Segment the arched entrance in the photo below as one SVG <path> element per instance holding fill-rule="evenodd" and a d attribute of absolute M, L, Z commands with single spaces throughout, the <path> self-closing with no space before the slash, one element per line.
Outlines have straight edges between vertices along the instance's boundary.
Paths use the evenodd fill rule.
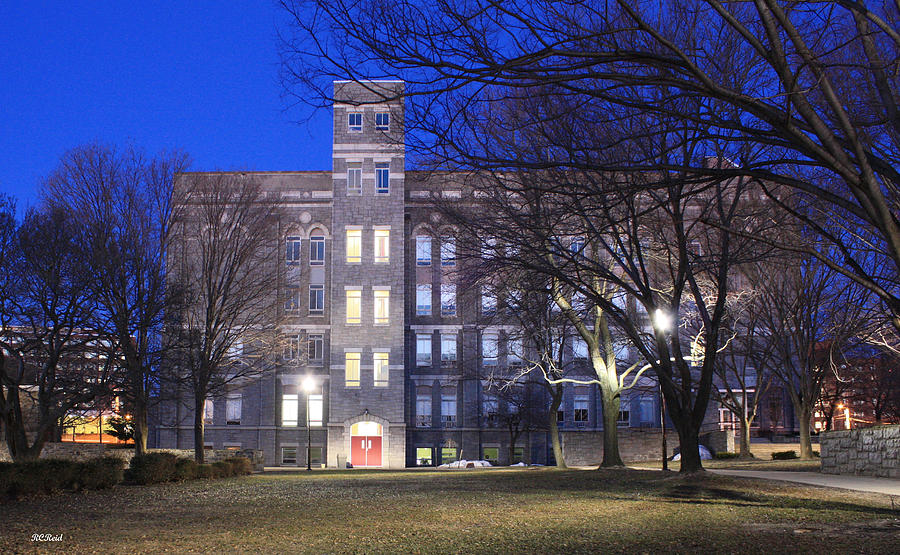
<path fill-rule="evenodd" d="M 362 421 L 351 425 L 351 464 L 355 467 L 382 467 L 382 428 L 381 424 L 371 421 Z"/>

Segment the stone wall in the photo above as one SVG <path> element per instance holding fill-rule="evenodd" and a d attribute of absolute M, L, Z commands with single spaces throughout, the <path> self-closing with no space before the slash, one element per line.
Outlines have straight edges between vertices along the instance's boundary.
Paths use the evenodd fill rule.
<path fill-rule="evenodd" d="M 61 442 L 63 443 L 47 443 L 41 453 L 40 458 L 45 459 L 51 458 L 83 461 L 89 459 L 107 456 L 121 458 L 130 462 L 134 455 L 134 449 L 115 448 L 101 444 L 84 444 Z M 240 451 L 224 449 L 218 450 L 205 450 L 205 463 L 212 463 L 236 456 L 242 456 L 250 459 L 255 470 L 262 471 L 264 464 L 264 453 L 260 450 L 245 449 Z M 194 450 L 182 449 L 148 449 L 148 452 L 169 452 L 181 457 L 194 459 Z M 1 445 L 0 450 L 0 461 L 11 461 L 6 445 Z"/>
<path fill-rule="evenodd" d="M 620 428 L 619 433 L 619 449 L 622 460 L 627 463 L 651 460 L 660 460 L 662 451 L 662 434 L 660 428 Z M 569 466 L 588 466 L 599 465 L 603 456 L 603 432 L 561 432 L 563 450 L 566 462 Z M 700 444 L 708 447 L 713 453 L 726 451 L 734 453 L 734 432 L 715 431 L 700 435 Z M 668 457 L 672 456 L 679 445 L 678 434 L 673 430 L 667 430 L 667 447 Z"/>
<path fill-rule="evenodd" d="M 883 426 L 827 432 L 820 434 L 821 460 L 822 472 L 830 474 L 851 474 L 882 477 L 900 478 L 900 425 Z"/>
<path fill-rule="evenodd" d="M 661 456 L 661 430 L 657 428 L 621 428 L 619 432 L 619 448 L 622 461 L 631 462 L 650 460 L 659 460 Z M 600 464 L 603 456 L 603 432 L 562 432 L 561 436 L 563 451 L 566 463 L 570 466 L 591 466 Z M 667 433 L 667 444 L 668 456 L 672 456 L 674 448 L 678 446 L 677 434 L 669 429 Z"/>

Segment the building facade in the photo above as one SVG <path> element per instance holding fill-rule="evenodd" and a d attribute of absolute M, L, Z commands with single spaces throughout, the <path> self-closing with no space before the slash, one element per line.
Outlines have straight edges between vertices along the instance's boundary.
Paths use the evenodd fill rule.
<path fill-rule="evenodd" d="M 333 112 L 333 171 L 253 173 L 267 195 L 279 199 L 279 221 L 274 239 L 283 244 L 271 283 L 279 292 L 280 332 L 286 338 L 281 359 L 272 372 L 232 385 L 224 396 L 207 401 L 205 443 L 212 448 L 263 449 L 267 465 L 306 465 L 308 441 L 311 464 L 318 466 L 394 468 L 439 464 L 459 459 L 485 459 L 502 465 L 520 461 L 553 464 L 546 416 L 547 394 L 539 385 L 526 386 L 512 399 L 489 389 L 486 376 L 521 363 L 511 346 L 510 327 L 497 318 L 497 300 L 458 283 L 456 232 L 432 209 L 432 198 L 459 199 L 463 192 L 450 176 L 405 171 L 403 104 L 377 101 L 403 89 L 401 82 L 336 82 Z M 193 403 L 184 395 L 163 402 L 152 422 L 150 446 L 185 449 L 193 446 Z M 567 385 L 556 418 L 561 431 L 599 432 L 602 425 L 600 396 L 596 386 Z M 624 428 L 660 428 L 660 405 L 655 385 L 650 380 L 623 396 L 619 424 Z M 573 365 L 590 375 L 586 349 L 576 341 L 567 351 Z M 722 418 L 710 404 L 710 430 L 717 429 Z"/>

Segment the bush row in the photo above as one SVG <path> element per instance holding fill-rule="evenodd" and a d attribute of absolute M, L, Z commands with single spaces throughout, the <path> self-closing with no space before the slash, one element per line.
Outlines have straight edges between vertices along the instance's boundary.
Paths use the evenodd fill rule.
<path fill-rule="evenodd" d="M 235 457 L 211 464 L 198 465 L 191 459 L 178 457 L 170 453 L 152 453 L 139 457 L 133 457 L 130 468 L 125 469 L 125 460 L 115 457 L 102 457 L 83 462 L 58 459 L 45 459 L 21 463 L 0 462 L 0 497 L 10 496 L 17 497 L 58 492 L 102 489 L 124 482 L 143 484 L 182 481 L 200 478 L 222 478 L 251 474 L 252 468 L 250 460 L 244 457 Z"/>
<path fill-rule="evenodd" d="M 0 463 L 0 495 L 21 496 L 62 491 L 72 491 L 102 489 L 120 483 L 123 479 L 125 463 L 124 459 L 113 457 L 103 457 L 83 462 L 55 459 L 46 459 L 21 463 Z"/>
<path fill-rule="evenodd" d="M 147 484 L 189 480 L 199 478 L 223 478 L 250 474 L 253 470 L 250 460 L 244 457 L 234 457 L 211 464 L 203 464 L 199 465 L 192 459 L 182 458 L 170 453 L 162 453 L 150 453 L 143 456 L 133 458 L 125 477 L 128 482 L 139 484 Z"/>

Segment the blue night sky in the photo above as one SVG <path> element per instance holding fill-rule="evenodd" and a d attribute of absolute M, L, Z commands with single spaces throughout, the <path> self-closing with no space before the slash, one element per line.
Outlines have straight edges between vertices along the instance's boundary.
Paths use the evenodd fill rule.
<path fill-rule="evenodd" d="M 276 23 L 281 16 L 272 0 L 243 0 L 239 2 L 129 2 L 99 1 L 19 2 L 13 0 L 0 2 L 0 190 L 19 198 L 20 209 L 34 204 L 40 180 L 51 172 L 62 153 L 79 144 L 96 141 L 118 145 L 133 144 L 152 153 L 176 147 L 191 155 L 195 170 L 230 169 L 265 170 L 315 170 L 331 168 L 331 130 L 328 112 L 318 111 L 309 122 L 296 123 L 310 114 L 308 107 L 286 110 L 278 79 Z"/>

